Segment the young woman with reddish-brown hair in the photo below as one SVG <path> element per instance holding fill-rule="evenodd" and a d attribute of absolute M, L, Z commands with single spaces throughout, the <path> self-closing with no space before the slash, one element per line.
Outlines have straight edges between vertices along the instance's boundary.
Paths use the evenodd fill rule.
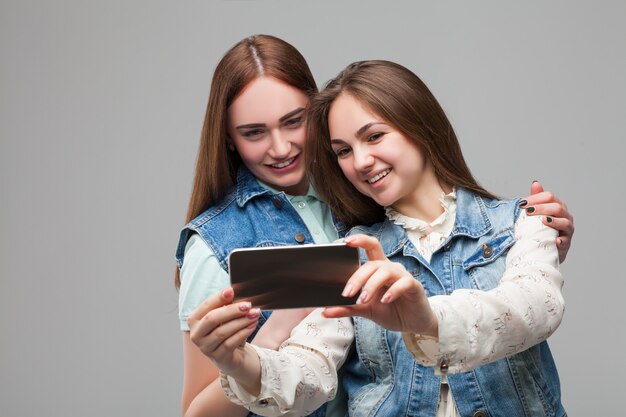
<path fill-rule="evenodd" d="M 181 233 L 177 254 L 176 284 L 180 292 L 179 304 L 184 356 L 184 379 L 182 407 L 184 416 L 245 416 L 248 411 L 227 401 L 217 380 L 218 370 L 205 354 L 207 325 L 220 311 L 207 314 L 203 300 L 229 286 L 227 256 L 233 248 L 304 243 L 324 243 L 335 240 L 344 231 L 339 223 L 335 225 L 327 205 L 317 197 L 305 174 L 304 153 L 305 135 L 304 114 L 311 96 L 317 92 L 316 84 L 305 60 L 293 46 L 273 36 L 259 35 L 244 39 L 227 52 L 216 68 L 212 83 L 196 166 L 196 172 L 187 217 L 187 224 Z M 308 314 L 308 310 L 271 313 L 251 308 L 250 303 L 240 303 L 236 306 L 247 315 L 242 320 L 246 338 L 257 345 L 274 349 L 288 336 L 293 326 Z M 324 406 L 311 415 L 323 416 L 334 408 Z M 225 323 L 219 330 L 226 332 L 232 323 Z M 334 415 L 344 415 L 342 407 Z"/>

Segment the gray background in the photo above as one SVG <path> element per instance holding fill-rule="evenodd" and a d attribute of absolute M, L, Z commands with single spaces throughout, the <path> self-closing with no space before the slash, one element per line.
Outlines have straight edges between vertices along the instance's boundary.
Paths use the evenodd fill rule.
<path fill-rule="evenodd" d="M 173 256 L 190 191 L 195 156 L 213 68 L 224 52 L 239 39 L 255 32 L 281 36 L 303 51 L 320 85 L 353 60 L 379 58 L 395 60 L 413 69 L 433 89 L 454 124 L 471 168 L 489 190 L 508 196 L 525 195 L 533 178 L 566 200 L 576 219 L 575 243 L 563 268 L 567 311 L 562 325 L 550 340 L 561 375 L 564 401 L 570 415 L 598 415 L 623 408 L 621 384 L 625 371 L 624 290 L 623 258 L 626 101 L 626 4 L 622 2 L 469 2 L 273 1 L 24 1 L 0 5 L 0 416 L 169 416 L 179 414 L 182 366 L 173 277 Z"/>

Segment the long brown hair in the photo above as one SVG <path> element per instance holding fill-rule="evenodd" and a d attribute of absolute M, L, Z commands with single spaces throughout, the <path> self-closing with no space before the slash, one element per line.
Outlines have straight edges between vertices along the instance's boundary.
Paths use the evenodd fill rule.
<path fill-rule="evenodd" d="M 300 90 L 310 98 L 317 93 L 317 87 L 307 63 L 298 50 L 290 44 L 278 38 L 268 35 L 255 35 L 243 39 L 231 48 L 218 63 L 213 76 L 201 137 L 196 164 L 194 181 L 186 218 L 187 223 L 223 198 L 236 181 L 236 176 L 241 160 L 237 152 L 228 150 L 227 141 L 227 112 L 229 107 L 241 92 L 250 82 L 259 77 L 270 76 Z M 178 268 L 175 278 L 175 287 L 181 286 Z"/>
<path fill-rule="evenodd" d="M 415 142 L 430 162 L 438 179 L 447 185 L 462 187 L 488 198 L 497 198 L 480 186 L 471 173 L 463 157 L 460 146 L 451 124 L 437 101 L 425 84 L 413 72 L 398 64 L 387 61 L 364 61 L 351 64 L 336 77 L 328 82 L 323 90 L 312 100 L 307 116 L 307 141 L 305 155 L 309 173 L 318 193 L 324 198 L 337 216 L 348 226 L 362 224 L 369 225 L 384 219 L 383 209 L 372 199 L 360 193 L 343 175 L 331 146 L 328 122 L 328 116 L 331 105 L 337 97 L 343 93 L 349 94 Z"/>

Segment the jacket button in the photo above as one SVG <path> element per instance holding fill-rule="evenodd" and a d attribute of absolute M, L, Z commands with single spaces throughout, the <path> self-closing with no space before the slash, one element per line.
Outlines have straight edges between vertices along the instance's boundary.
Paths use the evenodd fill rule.
<path fill-rule="evenodd" d="M 273 198 L 272 201 L 273 205 L 278 209 L 281 209 L 283 206 L 283 202 L 278 198 Z"/>
<path fill-rule="evenodd" d="M 302 233 L 297 233 L 296 235 L 295 233 L 294 239 L 299 243 L 303 243 L 306 239 L 305 235 Z"/>
<path fill-rule="evenodd" d="M 486 413 L 484 411 L 480 410 L 478 411 L 476 411 L 473 415 L 473 417 L 487 417 Z"/>
<path fill-rule="evenodd" d="M 484 243 L 483 244 L 484 248 L 483 249 L 483 256 L 484 258 L 488 258 L 492 256 L 493 252 L 493 248 L 488 246 Z"/>
<path fill-rule="evenodd" d="M 440 365 L 440 371 L 442 374 L 446 374 L 448 372 L 449 366 L 449 360 L 447 359 L 443 359 Z"/>
<path fill-rule="evenodd" d="M 451 244 L 449 243 L 445 245 L 443 249 L 445 250 L 443 251 L 450 251 L 451 248 Z"/>

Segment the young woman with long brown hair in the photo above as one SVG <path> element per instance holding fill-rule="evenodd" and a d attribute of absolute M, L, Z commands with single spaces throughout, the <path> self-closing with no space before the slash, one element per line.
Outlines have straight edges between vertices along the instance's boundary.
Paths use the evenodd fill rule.
<path fill-rule="evenodd" d="M 352 355 L 345 364 L 344 385 L 349 397 L 349 415 L 484 416 L 534 415 L 541 416 L 566 415 L 561 404 L 557 370 L 545 341 L 558 326 L 564 311 L 555 231 L 541 222 L 549 219 L 528 216 L 521 200 L 499 200 L 476 183 L 463 158 L 457 138 L 443 110 L 420 79 L 404 67 L 387 61 L 367 61 L 350 65 L 313 100 L 308 113 L 309 139 L 306 151 L 319 192 L 345 224 L 372 223 L 372 213 L 384 206 L 385 221 L 353 229 L 345 241 L 363 249 L 363 265 L 348 282 L 343 295 L 351 296 L 361 291 L 357 306 L 326 308 L 324 316 L 338 318 L 353 316 L 357 355 Z M 334 347 L 345 342 L 340 336 L 353 330 L 342 328 L 320 330 L 310 315 L 294 332 L 285 352 L 269 353 L 246 346 L 213 357 L 225 375 L 221 381 L 231 399 L 265 415 L 304 415 L 304 410 L 322 402 L 338 381 L 326 358 L 333 360 Z M 315 329 L 317 340 L 306 340 L 305 329 Z M 208 335 L 214 345 L 220 345 L 220 334 Z M 209 301 L 218 305 L 218 296 Z"/>

